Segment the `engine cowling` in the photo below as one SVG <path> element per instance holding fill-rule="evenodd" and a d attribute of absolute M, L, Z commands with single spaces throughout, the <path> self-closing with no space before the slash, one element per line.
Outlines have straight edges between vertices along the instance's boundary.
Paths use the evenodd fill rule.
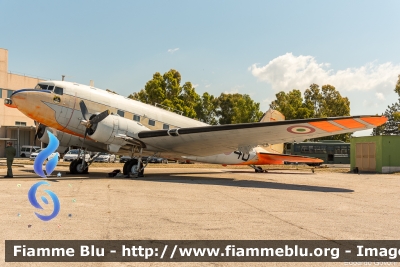
<path fill-rule="evenodd" d="M 115 136 L 121 135 L 125 135 L 133 137 L 139 132 L 144 131 L 148 131 L 149 129 L 138 122 L 130 120 L 126 118 L 115 115 L 110 115 L 97 124 L 96 128 L 93 133 L 88 134 L 93 140 L 113 146 L 121 146 L 126 144 L 127 142 L 120 138 Z"/>
<path fill-rule="evenodd" d="M 81 147 L 82 143 L 82 138 L 59 131 L 53 129 L 45 126 L 44 127 L 43 131 L 38 134 L 38 137 L 41 142 L 48 144 L 49 142 L 49 138 L 47 133 L 47 129 L 48 130 L 54 134 L 60 142 L 58 147 L 57 152 L 62 153 L 64 153 L 67 148 L 71 146 Z M 106 151 L 107 149 L 107 145 L 89 140 L 85 140 L 84 146 L 87 150 L 92 151 Z"/>

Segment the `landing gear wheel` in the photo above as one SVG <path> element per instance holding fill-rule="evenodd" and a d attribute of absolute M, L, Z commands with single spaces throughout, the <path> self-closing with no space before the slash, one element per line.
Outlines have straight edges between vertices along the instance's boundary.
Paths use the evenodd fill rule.
<path fill-rule="evenodd" d="M 86 162 L 85 164 L 86 168 L 84 170 L 83 167 L 83 160 L 81 159 L 76 159 L 78 160 L 73 160 L 70 165 L 70 173 L 73 174 L 88 174 L 88 167 Z"/>
<path fill-rule="evenodd" d="M 136 159 L 132 159 L 130 160 L 124 164 L 123 170 L 123 174 L 125 175 L 129 175 L 131 174 L 135 176 L 137 175 L 139 177 L 144 177 L 144 173 L 143 164 L 141 164 L 142 171 L 138 172 L 137 166 L 138 162 L 138 160 Z"/>
<path fill-rule="evenodd" d="M 256 173 L 260 173 L 264 172 L 262 168 L 257 166 L 256 168 L 255 166 L 255 171 Z"/>

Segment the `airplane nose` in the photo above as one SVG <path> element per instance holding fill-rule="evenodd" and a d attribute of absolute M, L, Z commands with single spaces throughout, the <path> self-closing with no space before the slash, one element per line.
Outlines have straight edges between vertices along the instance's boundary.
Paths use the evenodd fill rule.
<path fill-rule="evenodd" d="M 4 105 L 11 108 L 16 108 L 18 107 L 14 104 L 10 98 L 6 98 L 4 101 Z"/>
<path fill-rule="evenodd" d="M 33 89 L 22 89 L 14 91 L 10 97 L 5 99 L 4 102 L 5 105 L 12 108 L 17 108 L 21 106 L 23 106 L 27 104 L 26 102 L 28 98 L 28 92 L 33 91 L 35 90 Z"/>
<path fill-rule="evenodd" d="M 27 96 L 26 95 L 26 90 L 31 90 L 29 89 L 21 89 L 23 90 L 18 90 L 13 92 L 13 93 L 10 97 L 5 99 L 4 102 L 5 106 L 13 108 L 17 108 L 18 107 L 18 103 L 22 101 L 19 100 L 26 100 Z"/>
<path fill-rule="evenodd" d="M 27 94 L 28 93 L 24 90 L 17 90 L 10 96 L 9 100 L 11 101 L 11 105 L 18 107 L 20 105 L 26 104 Z"/>

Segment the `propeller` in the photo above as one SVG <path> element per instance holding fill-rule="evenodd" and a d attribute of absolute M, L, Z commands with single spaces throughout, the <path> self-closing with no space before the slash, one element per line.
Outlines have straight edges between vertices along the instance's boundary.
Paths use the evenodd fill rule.
<path fill-rule="evenodd" d="M 36 128 L 35 137 L 34 135 L 34 140 L 42 138 L 43 134 L 44 136 L 45 130 L 47 126 L 40 123 L 38 123 L 35 121 Z"/>
<path fill-rule="evenodd" d="M 80 106 L 83 119 L 81 122 L 81 124 L 85 125 L 86 128 L 84 138 L 85 139 L 88 133 L 93 134 L 97 127 L 97 124 L 103 120 L 110 114 L 110 110 L 106 110 L 98 114 L 94 114 L 89 117 L 89 113 L 87 108 L 83 100 L 79 103 Z"/>

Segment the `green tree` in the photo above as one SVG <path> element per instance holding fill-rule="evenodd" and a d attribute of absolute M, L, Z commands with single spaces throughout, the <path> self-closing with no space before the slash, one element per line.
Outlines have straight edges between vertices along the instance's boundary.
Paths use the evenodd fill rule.
<path fill-rule="evenodd" d="M 196 108 L 200 103 L 200 96 L 198 95 L 190 82 L 187 82 L 181 87 L 181 76 L 179 72 L 173 69 L 172 69 L 162 75 L 157 71 L 153 76 L 153 78 L 146 83 L 145 88 L 138 92 L 130 95 L 127 97 L 149 104 L 160 104 L 168 109 L 182 111 L 182 114 L 191 118 L 197 118 Z"/>
<path fill-rule="evenodd" d="M 330 85 L 326 85 L 322 86 L 322 91 L 317 84 L 311 84 L 309 89 L 306 89 L 304 94 L 305 96 L 305 105 L 309 108 L 313 109 L 312 116 L 316 118 L 331 117 L 346 116 L 350 116 L 350 100 L 346 97 L 342 97 L 340 93 L 336 90 L 334 86 Z"/>
<path fill-rule="evenodd" d="M 200 105 L 196 105 L 196 111 L 199 120 L 208 124 L 213 125 L 217 125 L 218 123 L 217 117 L 216 110 L 218 106 L 217 98 L 216 98 L 212 95 L 208 94 L 210 93 L 205 92 L 202 96 L 200 101 Z"/>
<path fill-rule="evenodd" d="M 372 135 L 374 136 L 379 135 L 400 135 L 399 125 L 400 123 L 400 111 L 399 113 L 400 107 L 400 74 L 394 90 L 399 96 L 399 98 L 398 102 L 394 103 L 390 106 L 389 105 L 383 115 L 387 117 L 388 121 L 384 124 L 373 129 Z"/>
<path fill-rule="evenodd" d="M 130 98 L 149 104 L 160 104 L 170 110 L 177 110 L 182 111 L 182 114 L 188 117 L 193 118 L 212 125 L 253 122 L 258 121 L 261 117 L 263 113 L 259 109 L 259 103 L 255 103 L 248 95 L 234 94 L 222 94 L 217 98 L 206 92 L 200 97 L 192 86 L 191 82 L 186 82 L 181 86 L 181 74 L 177 71 L 172 69 L 162 75 L 158 71 L 154 74 L 152 79 L 148 81 L 143 89 L 128 96 Z"/>
<path fill-rule="evenodd" d="M 276 94 L 276 99 L 270 104 L 270 108 L 271 108 L 280 112 L 285 116 L 286 120 L 299 119 L 309 118 L 313 116 L 313 111 L 310 107 L 310 103 L 304 103 L 301 94 L 302 93 L 298 90 L 295 89 L 287 93 L 282 91 Z"/>
<path fill-rule="evenodd" d="M 400 135 L 399 126 L 400 119 L 399 116 L 400 105 L 399 103 L 395 103 L 390 106 L 389 105 L 383 115 L 387 117 L 388 119 L 386 123 L 373 129 L 372 135 L 374 136 L 381 135 Z"/>
<path fill-rule="evenodd" d="M 245 94 L 244 95 L 236 93 L 237 94 L 228 94 L 222 93 L 217 100 L 217 104 L 216 115 L 218 116 L 218 120 L 219 124 L 231 124 L 242 123 L 255 122 L 259 121 L 263 113 L 259 108 L 260 103 L 255 103 L 250 97 L 249 95 Z"/>

